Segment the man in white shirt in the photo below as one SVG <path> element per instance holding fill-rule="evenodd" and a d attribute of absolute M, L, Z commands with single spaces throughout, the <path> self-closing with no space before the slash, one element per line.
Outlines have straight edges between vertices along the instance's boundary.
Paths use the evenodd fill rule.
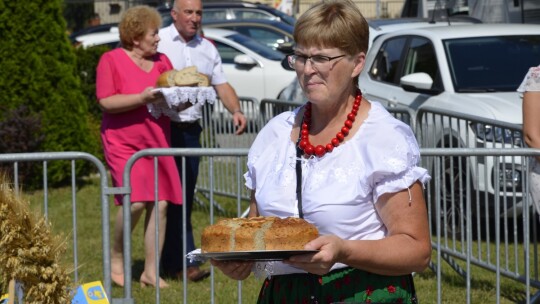
<path fill-rule="evenodd" d="M 159 31 L 160 41 L 158 47 L 158 51 L 166 54 L 176 70 L 195 65 L 198 71 L 209 76 L 219 98 L 225 107 L 233 116 L 233 122 L 236 127 L 236 135 L 242 134 L 246 126 L 246 118 L 241 110 L 240 105 L 236 92 L 227 81 L 222 69 L 221 58 L 216 48 L 209 40 L 205 39 L 198 34 L 201 30 L 202 4 L 201 0 L 175 0 L 171 11 L 171 15 L 174 21 L 169 27 L 163 28 Z M 169 204 L 167 214 L 167 227 L 162 257 L 162 265 L 166 275 L 182 278 L 182 259 L 177 258 L 182 256 L 182 205 L 176 206 Z M 171 118 L 171 147 L 201 148 L 199 140 L 202 129 L 198 121 L 202 116 L 202 105 L 196 104 L 180 113 L 178 122 Z M 186 162 L 186 188 L 182 190 L 186 193 L 186 234 L 187 252 L 195 250 L 191 221 L 191 212 L 196 181 L 198 175 L 199 157 L 187 157 Z M 199 281 L 209 276 L 208 270 L 200 270 L 198 263 L 191 263 L 188 259 L 187 264 L 187 278 L 192 281 Z M 180 175 L 182 175 L 181 157 L 177 157 L 176 162 Z"/>

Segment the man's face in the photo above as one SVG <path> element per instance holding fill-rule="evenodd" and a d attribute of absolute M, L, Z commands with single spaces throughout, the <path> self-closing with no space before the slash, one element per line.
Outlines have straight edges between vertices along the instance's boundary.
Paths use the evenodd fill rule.
<path fill-rule="evenodd" d="M 187 41 L 191 40 L 197 33 L 201 26 L 202 12 L 202 4 L 201 0 L 176 0 L 176 6 L 171 10 L 171 15 L 174 21 L 174 24 L 182 37 Z"/>

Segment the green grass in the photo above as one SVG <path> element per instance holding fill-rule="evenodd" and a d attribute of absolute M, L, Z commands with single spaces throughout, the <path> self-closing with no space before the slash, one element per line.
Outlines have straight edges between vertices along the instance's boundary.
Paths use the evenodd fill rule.
<path fill-rule="evenodd" d="M 79 266 L 77 270 L 79 283 L 86 283 L 103 279 L 102 267 L 101 208 L 99 182 L 91 179 L 86 185 L 79 187 L 76 193 L 77 203 L 76 207 L 77 217 L 78 262 Z M 72 246 L 73 240 L 72 194 L 70 188 L 50 189 L 48 195 L 48 216 L 53 225 L 53 232 L 66 236 L 68 246 Z M 155 303 L 156 299 L 155 289 L 149 288 L 141 288 L 138 283 L 143 261 L 142 236 L 142 222 L 140 222 L 133 233 L 132 243 L 133 279 L 132 295 L 137 303 Z M 495 273 L 472 266 L 471 303 L 493 303 L 497 301 L 495 290 L 496 286 Z M 442 303 L 466 303 L 466 281 L 449 267 L 447 263 L 443 262 L 441 284 Z M 428 269 L 415 275 L 417 293 L 421 303 L 437 303 L 437 276 L 432 270 Z M 219 271 L 215 271 L 214 297 L 216 303 L 236 303 L 238 298 L 238 283 L 222 275 Z M 513 303 L 525 301 L 525 286 L 513 280 L 501 277 L 501 288 L 500 303 Z M 210 303 L 211 286 L 210 279 L 197 283 L 188 282 L 188 303 Z M 192 216 L 195 232 L 195 238 L 198 246 L 202 228 L 209 224 L 209 212 L 208 205 L 196 206 Z M 162 290 L 160 294 L 161 303 L 182 303 L 183 291 L 182 281 L 169 281 L 172 288 Z M 242 303 L 255 303 L 262 280 L 251 277 L 242 283 Z M 30 201 L 34 209 L 43 212 L 43 192 L 25 193 L 26 198 Z M 228 216 L 236 216 L 236 205 L 235 200 L 221 198 L 220 203 L 228 212 Z M 68 247 L 63 264 L 72 269 L 74 262 L 72 247 Z M 113 219 L 119 207 L 114 206 L 110 197 L 111 231 L 113 226 Z M 123 288 L 113 286 L 113 297 L 123 297 Z M 483 251 L 490 245 L 493 253 L 495 245 L 482 243 Z M 436 252 L 433 251 L 433 261 L 436 262 Z M 220 216 L 214 208 L 214 216 Z M 202 268 L 210 268 L 208 262 Z M 460 266 L 465 267 L 464 262 L 459 262 Z M 518 251 L 523 252 L 521 246 Z M 532 294 L 537 290 L 532 289 Z M 242 210 L 247 206 L 243 205 Z"/>

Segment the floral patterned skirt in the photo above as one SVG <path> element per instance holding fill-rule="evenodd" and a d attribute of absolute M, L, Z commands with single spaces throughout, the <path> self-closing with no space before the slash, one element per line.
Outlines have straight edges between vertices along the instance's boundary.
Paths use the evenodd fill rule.
<path fill-rule="evenodd" d="M 297 304 L 364 303 L 417 303 L 411 275 L 395 276 L 385 276 L 371 273 L 354 268 L 348 267 L 335 270 L 323 276 L 311 274 L 293 274 L 273 276 L 265 280 L 261 289 L 258 300 L 258 304 L 274 304 L 278 303 Z"/>

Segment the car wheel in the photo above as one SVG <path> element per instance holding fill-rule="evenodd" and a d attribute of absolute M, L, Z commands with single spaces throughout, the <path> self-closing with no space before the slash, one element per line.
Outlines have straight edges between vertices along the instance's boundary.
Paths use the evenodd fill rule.
<path fill-rule="evenodd" d="M 441 176 L 433 176 L 440 180 L 438 190 L 435 186 L 431 187 L 431 218 L 432 226 L 436 227 L 438 219 L 440 220 L 441 228 L 441 233 L 444 237 L 455 238 L 462 238 L 464 232 L 466 227 L 466 206 L 467 190 L 466 183 L 472 180 L 467 179 L 466 162 L 465 158 L 455 157 L 444 157 L 440 163 L 442 166 L 439 171 Z M 439 198 L 440 204 L 439 212 L 437 212 L 437 198 Z M 432 170 L 433 174 L 438 171 Z"/>

